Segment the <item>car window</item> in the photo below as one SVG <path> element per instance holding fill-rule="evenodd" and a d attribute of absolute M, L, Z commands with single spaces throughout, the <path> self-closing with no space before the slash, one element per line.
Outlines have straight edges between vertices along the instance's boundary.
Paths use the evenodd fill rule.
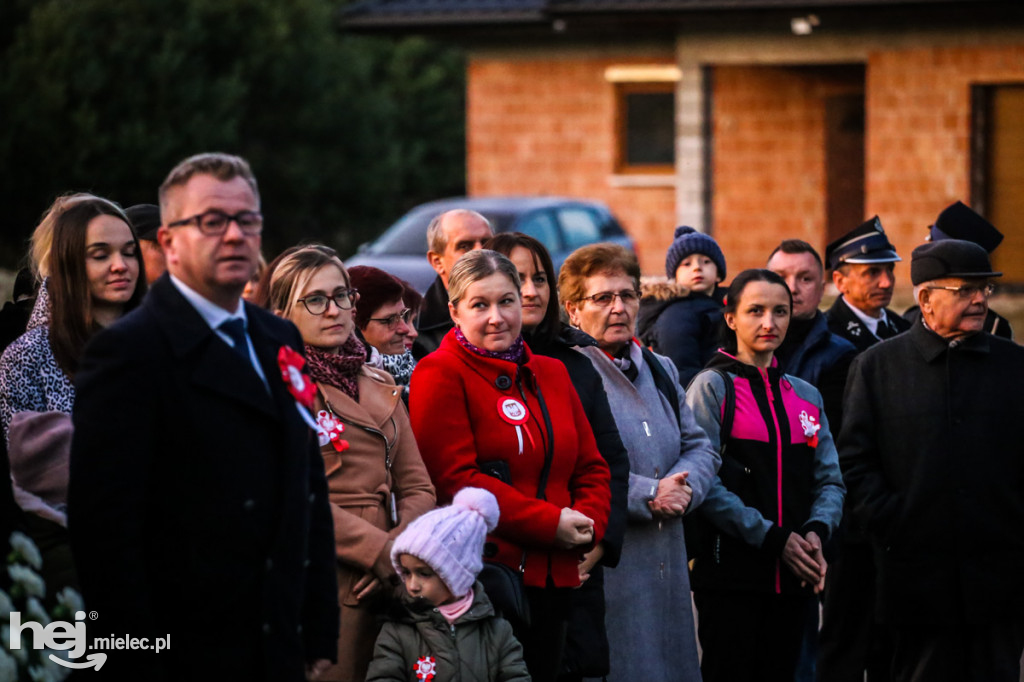
<path fill-rule="evenodd" d="M 383 233 L 373 245 L 370 251 L 375 254 L 415 255 L 424 256 L 427 252 L 427 246 L 426 231 L 430 221 L 433 217 L 435 211 L 412 211 L 401 218 Z"/>
<path fill-rule="evenodd" d="M 566 249 L 571 251 L 583 246 L 602 240 L 600 216 L 594 211 L 581 207 L 568 207 L 558 209 L 558 216 L 566 243 Z"/>
<path fill-rule="evenodd" d="M 562 250 L 562 242 L 554 215 L 547 211 L 538 211 L 526 215 L 514 225 L 514 229 L 536 239 L 542 243 L 551 254 Z"/>

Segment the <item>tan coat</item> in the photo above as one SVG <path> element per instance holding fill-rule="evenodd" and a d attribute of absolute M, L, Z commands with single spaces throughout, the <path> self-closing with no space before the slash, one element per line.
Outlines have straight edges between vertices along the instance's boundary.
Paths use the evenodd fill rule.
<path fill-rule="evenodd" d="M 385 584 L 370 602 L 375 602 L 388 592 L 395 573 L 389 559 L 392 542 L 408 523 L 435 506 L 435 493 L 410 427 L 407 411 L 390 374 L 365 365 L 358 378 L 360 402 L 356 402 L 335 387 L 321 384 L 314 411 L 330 408 L 345 426 L 342 437 L 351 447 L 339 454 L 331 443 L 322 448 L 335 532 L 341 625 L 337 664 L 319 679 L 344 681 L 364 679 L 379 629 L 371 604 L 357 602 L 352 587 L 370 570 Z M 394 492 L 399 524 L 393 527 L 389 513 L 390 492 Z M 386 466 L 390 456 L 390 473 Z"/>

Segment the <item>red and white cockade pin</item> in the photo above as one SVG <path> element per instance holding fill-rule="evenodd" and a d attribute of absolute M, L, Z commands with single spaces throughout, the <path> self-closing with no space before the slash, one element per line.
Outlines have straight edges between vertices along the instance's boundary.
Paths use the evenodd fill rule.
<path fill-rule="evenodd" d="M 436 664 L 435 659 L 431 656 L 426 656 L 418 658 L 413 670 L 416 675 L 416 680 L 422 680 L 429 682 L 434 678 L 436 670 Z"/>
<path fill-rule="evenodd" d="M 307 361 L 296 351 L 285 344 L 280 349 L 278 355 L 278 365 L 284 382 L 289 392 L 295 399 L 300 414 L 304 421 L 314 430 L 318 428 L 309 412 L 312 408 L 316 391 L 315 385 L 311 378 L 302 371 Z"/>
<path fill-rule="evenodd" d="M 811 416 L 805 411 L 801 411 L 799 418 L 805 436 L 810 447 L 815 448 L 818 444 L 818 432 L 821 428 L 821 424 L 816 422 L 815 418 Z"/>
<path fill-rule="evenodd" d="M 344 424 L 334 415 L 326 410 L 319 410 L 316 415 L 317 429 L 319 444 L 322 447 L 328 443 L 331 443 L 337 452 L 342 452 L 348 449 L 350 445 L 348 441 L 340 438 L 345 429 Z"/>
<path fill-rule="evenodd" d="M 524 451 L 523 428 L 530 416 L 527 407 L 521 402 L 514 398 L 506 396 L 502 396 L 498 398 L 497 407 L 499 416 L 505 421 L 511 425 L 515 426 L 518 442 L 518 454 L 522 455 Z M 528 429 L 526 429 L 526 434 L 530 441 L 531 447 L 535 448 L 534 441 Z"/>

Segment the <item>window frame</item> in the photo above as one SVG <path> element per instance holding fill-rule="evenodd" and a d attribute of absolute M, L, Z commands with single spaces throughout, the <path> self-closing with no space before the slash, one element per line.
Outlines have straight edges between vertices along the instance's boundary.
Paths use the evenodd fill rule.
<path fill-rule="evenodd" d="M 676 152 L 675 145 L 678 134 L 676 130 L 675 111 L 675 98 L 677 82 L 673 81 L 649 81 L 645 82 L 613 82 L 615 103 L 615 147 L 614 170 L 615 174 L 632 175 L 669 175 L 676 173 Z M 627 96 L 634 94 L 671 94 L 673 98 L 673 137 L 672 162 L 663 164 L 632 164 L 627 161 L 628 137 Z"/>

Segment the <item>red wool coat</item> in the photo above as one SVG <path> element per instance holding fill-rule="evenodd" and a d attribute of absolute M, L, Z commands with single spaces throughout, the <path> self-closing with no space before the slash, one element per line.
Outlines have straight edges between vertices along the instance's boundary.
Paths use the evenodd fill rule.
<path fill-rule="evenodd" d="M 526 348 L 527 361 L 522 368 L 511 362 L 474 355 L 459 344 L 451 331 L 445 336 L 438 350 L 421 360 L 413 374 L 410 391 L 410 417 L 422 457 L 436 489 L 439 503 L 448 504 L 456 492 L 467 486 L 486 488 L 497 497 L 501 515 L 495 532 L 487 539 L 499 548 L 493 559 L 517 569 L 523 564 L 525 585 L 544 586 L 549 574 L 555 587 L 576 587 L 579 583 L 577 563 L 586 546 L 568 550 L 555 547 L 555 535 L 561 509 L 568 506 L 595 520 L 595 543 L 603 537 L 610 506 L 609 470 L 598 450 L 591 429 L 565 367 L 557 360 L 533 354 Z M 554 451 L 544 501 L 536 496 L 548 435 L 534 381 L 545 401 L 554 433 Z M 523 404 L 523 396 L 529 417 L 523 426 L 521 453 L 515 425 L 506 422 L 500 411 L 502 401 L 511 398 Z M 477 462 L 507 461 L 512 485 L 482 472 Z"/>

